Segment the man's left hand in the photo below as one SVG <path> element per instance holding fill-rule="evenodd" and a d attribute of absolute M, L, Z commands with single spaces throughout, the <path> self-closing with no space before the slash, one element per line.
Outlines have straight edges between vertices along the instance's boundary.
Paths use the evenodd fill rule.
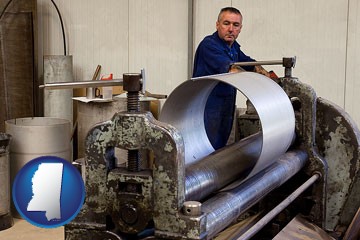
<path fill-rule="evenodd" d="M 256 67 L 255 65 L 255 70 L 253 70 L 257 73 L 261 74 L 270 78 L 271 77 L 269 72 L 264 69 L 261 65 L 257 65 Z"/>

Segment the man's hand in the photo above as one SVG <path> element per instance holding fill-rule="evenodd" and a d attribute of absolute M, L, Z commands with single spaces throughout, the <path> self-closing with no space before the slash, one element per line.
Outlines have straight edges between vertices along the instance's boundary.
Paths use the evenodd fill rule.
<path fill-rule="evenodd" d="M 255 67 L 254 65 L 254 72 L 261 74 L 267 77 L 272 79 L 273 80 L 278 83 L 279 79 L 277 75 L 272 71 L 269 72 L 266 70 L 260 65 L 256 65 Z M 231 65 L 229 72 L 230 73 L 245 72 L 245 71 L 242 67 L 235 65 Z"/>
<path fill-rule="evenodd" d="M 260 74 L 264 75 L 275 81 L 275 82 L 279 84 L 279 79 L 277 75 L 273 71 L 269 71 L 269 72 L 264 69 L 261 65 L 257 65 L 259 66 L 255 66 L 255 72 L 256 72 Z"/>
<path fill-rule="evenodd" d="M 242 67 L 234 65 L 231 65 L 230 68 L 229 73 L 232 73 L 245 72 L 245 71 Z"/>
<path fill-rule="evenodd" d="M 261 65 L 258 65 L 254 67 L 254 72 L 261 74 L 270 78 L 271 77 L 269 72 L 264 69 Z"/>

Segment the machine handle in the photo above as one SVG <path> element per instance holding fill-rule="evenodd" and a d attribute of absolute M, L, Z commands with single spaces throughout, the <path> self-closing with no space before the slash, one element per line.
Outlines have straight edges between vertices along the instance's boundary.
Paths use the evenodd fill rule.
<path fill-rule="evenodd" d="M 112 79 L 114 80 L 109 80 L 105 81 L 101 80 L 79 81 L 75 82 L 65 82 L 51 83 L 47 83 L 39 86 L 40 89 L 45 89 L 49 90 L 58 89 L 67 89 L 82 88 L 95 87 L 114 86 L 123 86 L 123 79 Z"/>
<path fill-rule="evenodd" d="M 249 66 L 268 65 L 282 65 L 283 67 L 287 67 L 294 68 L 296 63 L 296 56 L 292 57 L 285 57 L 281 60 L 275 60 L 263 61 L 245 62 L 236 62 L 231 65 L 233 66 Z"/>

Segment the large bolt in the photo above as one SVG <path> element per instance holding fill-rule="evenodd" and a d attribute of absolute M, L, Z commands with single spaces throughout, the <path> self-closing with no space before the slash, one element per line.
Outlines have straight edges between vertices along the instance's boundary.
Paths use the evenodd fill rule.
<path fill-rule="evenodd" d="M 139 112 L 140 110 L 139 97 L 139 91 L 141 91 L 142 87 L 141 78 L 141 74 L 135 73 L 126 73 L 128 74 L 123 74 L 123 89 L 128 92 L 127 93 L 127 110 L 130 112 Z"/>
<path fill-rule="evenodd" d="M 141 74 L 139 73 L 125 73 L 127 74 L 123 74 L 123 89 L 128 92 L 137 92 L 142 90 L 142 84 L 140 80 L 141 80 Z"/>
<path fill-rule="evenodd" d="M 184 215 L 196 217 L 196 216 L 200 216 L 202 211 L 201 208 L 201 203 L 197 201 L 185 201 L 183 207 L 183 211 Z"/>
<path fill-rule="evenodd" d="M 294 68 L 296 63 L 296 57 L 290 57 L 286 58 L 283 58 L 283 65 L 285 68 L 285 77 L 292 77 L 292 68 Z"/>
<path fill-rule="evenodd" d="M 127 111 L 130 112 L 140 112 L 139 93 L 142 88 L 141 78 L 141 74 L 137 73 L 125 73 L 127 74 L 123 74 L 123 89 L 128 92 L 127 93 Z M 140 158 L 138 150 L 129 150 L 128 153 L 128 170 L 134 172 L 140 171 Z"/>
<path fill-rule="evenodd" d="M 141 171 L 140 170 L 140 162 L 141 164 L 140 152 L 137 150 L 128 150 L 128 171 L 135 172 Z"/>
<path fill-rule="evenodd" d="M 138 218 L 138 213 L 136 207 L 132 204 L 130 204 L 128 203 L 120 209 L 120 214 L 121 218 L 126 224 L 131 225 L 135 224 L 137 222 Z"/>
<path fill-rule="evenodd" d="M 284 57 L 283 60 L 283 66 L 289 68 L 294 68 L 296 63 L 296 57 Z"/>

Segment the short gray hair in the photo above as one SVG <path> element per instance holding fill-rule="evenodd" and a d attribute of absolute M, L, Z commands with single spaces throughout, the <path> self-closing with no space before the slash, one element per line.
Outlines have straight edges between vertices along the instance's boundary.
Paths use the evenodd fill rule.
<path fill-rule="evenodd" d="M 225 7 L 221 9 L 218 15 L 218 22 L 220 19 L 220 17 L 223 12 L 229 12 L 237 14 L 241 16 L 242 18 L 242 14 L 241 13 L 237 8 L 233 7 Z"/>

